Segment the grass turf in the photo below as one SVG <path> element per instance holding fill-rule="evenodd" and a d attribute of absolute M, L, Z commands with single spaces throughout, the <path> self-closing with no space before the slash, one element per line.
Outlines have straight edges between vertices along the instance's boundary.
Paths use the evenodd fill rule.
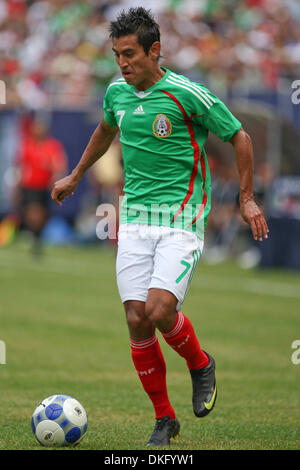
<path fill-rule="evenodd" d="M 65 247 L 47 247 L 45 256 L 38 262 L 31 258 L 27 246 L 20 242 L 0 249 L 0 319 L 0 339 L 6 343 L 6 364 L 0 365 L 1 399 L 0 426 L 0 449 L 42 449 L 33 436 L 30 425 L 31 414 L 39 401 L 52 394 L 63 393 L 76 397 L 86 408 L 89 418 L 88 434 L 76 449 L 131 450 L 145 449 L 145 444 L 153 429 L 154 415 L 150 401 L 142 389 L 131 361 L 127 328 L 122 305 L 119 298 L 115 278 L 115 250 L 105 245 L 87 248 Z M 200 261 L 182 311 L 192 320 L 202 347 L 214 355 L 217 367 L 218 398 L 214 411 L 204 419 L 197 419 L 192 412 L 190 378 L 184 360 L 166 345 L 159 333 L 160 343 L 166 359 L 169 396 L 181 423 L 181 436 L 170 445 L 173 450 L 300 449 L 299 409 L 300 366 L 292 363 L 292 342 L 300 337 L 300 274 L 274 270 L 242 270 L 230 262 L 211 267 Z"/>

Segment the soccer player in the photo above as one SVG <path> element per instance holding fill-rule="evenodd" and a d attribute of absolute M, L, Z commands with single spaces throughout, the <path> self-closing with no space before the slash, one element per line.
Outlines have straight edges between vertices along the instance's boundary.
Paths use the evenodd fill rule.
<path fill-rule="evenodd" d="M 122 12 L 110 25 L 113 50 L 123 77 L 111 83 L 106 92 L 103 104 L 104 117 L 93 134 L 79 162 L 70 175 L 55 183 L 52 192 L 52 199 L 60 206 L 65 197 L 72 195 L 83 175 L 106 151 L 119 130 L 123 154 L 125 183 L 121 209 L 117 261 L 117 283 L 126 314 L 129 331 L 132 359 L 144 389 L 151 400 L 155 411 L 156 423 L 147 445 L 168 445 L 179 433 L 180 425 L 168 396 L 166 381 L 166 366 L 156 333 L 160 331 L 164 339 L 186 362 L 191 375 L 193 412 L 199 418 L 206 416 L 214 407 L 217 395 L 214 358 L 202 349 L 190 320 L 180 310 L 204 245 L 204 233 L 210 208 L 211 180 L 204 147 L 209 131 L 233 145 L 240 176 L 240 208 L 243 218 L 250 224 L 254 239 L 268 238 L 268 228 L 263 215 L 253 199 L 253 157 L 251 140 L 238 121 L 223 103 L 206 88 L 159 65 L 161 45 L 159 27 L 150 12 L 141 7 Z"/>

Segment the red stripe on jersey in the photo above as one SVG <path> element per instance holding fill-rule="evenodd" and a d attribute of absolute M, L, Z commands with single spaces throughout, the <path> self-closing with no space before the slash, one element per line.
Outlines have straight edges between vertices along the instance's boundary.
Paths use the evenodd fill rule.
<path fill-rule="evenodd" d="M 198 166 L 200 150 L 197 141 L 196 142 L 194 131 L 191 120 L 187 114 L 183 107 L 176 97 L 170 93 L 164 90 L 158 90 L 169 96 L 176 104 L 179 108 L 182 114 L 190 135 L 191 141 L 194 151 L 194 161 L 193 168 L 191 173 L 188 191 L 180 207 L 179 211 L 175 214 L 171 223 L 172 224 L 177 216 L 182 212 L 184 208 L 191 196 L 193 192 L 194 184 L 196 176 L 198 172 Z M 202 203 L 203 205 L 203 200 Z M 206 205 L 206 200 L 205 203 Z"/>
<path fill-rule="evenodd" d="M 203 183 L 202 187 L 203 191 L 203 197 L 200 209 L 197 215 L 188 227 L 188 228 L 195 223 L 197 219 L 201 216 L 205 208 L 205 206 L 207 202 L 207 194 L 205 190 L 206 169 L 204 157 L 202 152 L 201 154 L 201 158 L 200 159 L 202 175 L 203 179 Z"/>

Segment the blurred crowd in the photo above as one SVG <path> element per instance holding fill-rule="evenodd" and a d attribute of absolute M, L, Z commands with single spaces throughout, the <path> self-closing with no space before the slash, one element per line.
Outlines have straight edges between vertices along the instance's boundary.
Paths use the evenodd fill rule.
<path fill-rule="evenodd" d="M 149 0 L 145 2 L 135 0 L 0 0 L 0 80 L 6 84 L 6 108 L 12 108 L 13 112 L 1 116 L 0 139 L 0 247 L 11 241 L 19 229 L 30 229 L 34 235 L 34 253 L 40 253 L 40 237 L 50 243 L 61 243 L 67 240 L 85 242 L 95 241 L 100 235 L 95 229 L 98 223 L 97 208 L 99 204 L 108 202 L 117 206 L 123 183 L 122 155 L 119 141 L 115 141 L 108 153 L 89 172 L 85 193 L 81 195 L 79 209 L 62 221 L 51 212 L 49 189 L 60 173 L 64 174 L 74 155 L 70 155 L 69 126 L 60 125 L 60 142 L 49 133 L 49 124 L 55 112 L 71 111 L 68 116 L 69 123 L 80 112 L 87 116 L 99 104 L 108 84 L 120 74 L 110 47 L 109 24 L 121 10 L 140 5 L 152 10 L 161 29 L 162 65 L 172 69 L 206 85 L 221 97 L 231 90 L 240 92 L 252 90 L 264 93 L 271 90 L 280 92 L 285 83 L 300 79 L 300 0 Z M 212 210 L 207 231 L 205 258 L 207 262 L 219 262 L 234 255 L 245 268 L 259 264 L 261 255 L 251 236 L 248 225 L 241 219 L 238 203 L 239 181 L 236 165 L 224 146 L 219 152 L 217 143 L 209 139 L 206 149 L 212 174 Z M 256 120 L 251 114 L 251 136 L 255 145 L 255 192 L 257 201 L 264 209 L 267 216 L 270 190 L 276 176 L 270 155 L 270 126 L 259 113 Z M 32 128 L 27 119 L 27 111 L 36 116 L 38 121 Z M 29 166 L 38 160 L 39 166 L 28 173 Z M 50 119 L 48 123 L 40 119 L 44 112 Z M 298 144 L 288 137 L 292 147 L 298 148 Z M 81 141 L 85 139 L 81 128 Z M 83 120 L 84 127 L 89 124 Z"/>
<path fill-rule="evenodd" d="M 140 1 L 125 0 L 0 0 L 0 78 L 5 81 L 7 90 L 7 102 L 11 108 L 22 106 L 39 109 L 47 106 L 76 108 L 89 105 L 99 99 L 108 84 L 118 72 L 112 53 L 108 30 L 109 21 L 123 8 L 141 5 L 153 10 L 161 29 L 162 39 L 163 65 L 209 84 L 211 88 L 224 87 L 252 87 L 266 89 L 278 89 L 282 78 L 294 79 L 300 76 L 300 1 L 293 0 L 149 0 L 145 3 Z"/>

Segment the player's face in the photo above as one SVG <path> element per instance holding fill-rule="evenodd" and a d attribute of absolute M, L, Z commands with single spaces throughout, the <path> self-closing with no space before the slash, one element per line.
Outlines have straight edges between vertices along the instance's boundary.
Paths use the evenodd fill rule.
<path fill-rule="evenodd" d="M 149 51 L 148 56 L 145 52 L 142 46 L 138 43 L 136 34 L 113 39 L 113 51 L 123 76 L 127 83 L 134 86 L 138 89 L 143 90 L 147 89 L 154 83 L 153 79 L 157 73 L 158 65 L 157 61 L 160 51 L 160 42 L 154 42 Z"/>

